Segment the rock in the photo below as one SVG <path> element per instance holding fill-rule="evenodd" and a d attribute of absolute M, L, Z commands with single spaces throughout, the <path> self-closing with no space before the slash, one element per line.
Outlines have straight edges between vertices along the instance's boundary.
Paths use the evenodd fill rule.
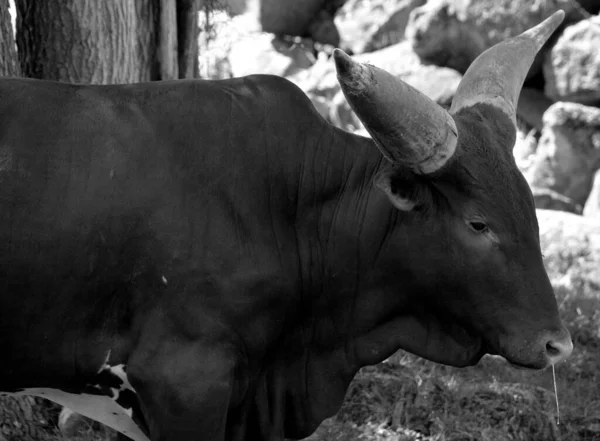
<path fill-rule="evenodd" d="M 315 62 L 312 41 L 285 41 L 270 34 L 261 32 L 259 23 L 252 14 L 243 14 L 232 18 L 222 12 L 211 14 L 209 23 L 201 14 L 201 28 L 210 28 L 212 32 L 202 32 L 200 38 L 200 52 L 199 61 L 200 73 L 203 78 L 214 79 L 223 79 L 257 73 L 269 73 L 283 76 L 292 74 L 309 67 Z"/>
<path fill-rule="evenodd" d="M 600 16 L 594 16 L 566 28 L 544 60 L 543 70 L 546 81 L 545 90 L 546 95 L 556 101 L 572 101 L 590 105 L 600 103 Z"/>
<path fill-rule="evenodd" d="M 349 0 L 338 12 L 335 21 L 342 37 L 342 47 L 350 50 L 355 54 L 374 51 L 403 41 L 406 27 L 410 13 L 413 9 L 424 4 L 427 0 L 375 0 L 368 2 L 361 0 Z"/>
<path fill-rule="evenodd" d="M 537 214 L 540 232 L 540 238 L 541 250 L 544 257 L 544 263 L 551 281 L 555 289 L 562 286 L 570 291 L 575 280 L 578 279 L 580 283 L 584 283 L 600 292 L 600 242 L 600 220 L 559 211 L 549 210 L 537 210 Z"/>
<path fill-rule="evenodd" d="M 518 168 L 521 172 L 527 176 L 526 173 L 534 162 L 537 149 L 538 140 L 537 139 L 535 130 L 526 128 L 525 125 L 518 122 L 517 125 L 517 130 L 515 144 L 513 148 L 513 155 Z"/>
<path fill-rule="evenodd" d="M 318 112 L 324 119 L 329 120 L 329 113 L 330 111 L 328 102 L 322 97 L 311 93 L 306 94 L 311 100 L 314 106 Z"/>
<path fill-rule="evenodd" d="M 317 42 L 330 45 L 337 47 L 340 43 L 340 34 L 334 22 L 334 17 L 328 10 L 320 10 L 308 27 L 308 37 Z"/>
<path fill-rule="evenodd" d="M 365 45 L 364 52 L 370 52 L 384 48 L 400 42 L 405 39 L 405 32 L 411 11 L 416 8 L 425 4 L 427 0 L 404 0 L 395 10 L 386 22 L 382 24 L 370 38 Z"/>
<path fill-rule="evenodd" d="M 598 0 L 577 0 L 579 4 L 584 10 L 590 14 L 594 15 L 600 13 L 600 1 Z"/>
<path fill-rule="evenodd" d="M 343 4 L 344 0 L 260 0 L 259 15 L 262 30 L 266 32 L 304 37 L 310 37 L 322 43 L 335 45 L 339 45 L 339 33 L 332 31 L 335 26 L 333 19 L 335 13 Z M 329 29 L 323 33 L 324 21 Z M 324 38 L 329 41 L 322 41 L 317 38 Z M 318 22 L 316 27 L 311 25 Z"/>
<path fill-rule="evenodd" d="M 594 178 L 594 182 L 592 188 L 585 205 L 583 212 L 584 216 L 593 218 L 600 222 L 600 171 L 597 171 Z"/>
<path fill-rule="evenodd" d="M 562 203 L 583 207 L 590 193 L 595 173 L 600 167 L 600 109 L 573 103 L 560 102 L 552 105 L 546 112 L 543 118 L 544 126 L 538 146 L 534 163 L 528 171 L 526 177 L 532 188 L 534 194 L 550 195 L 554 202 L 549 205 Z M 545 208 L 553 208 L 555 206 L 541 205 Z"/>
<path fill-rule="evenodd" d="M 228 56 L 232 76 L 236 77 L 258 73 L 285 76 L 294 74 L 312 66 L 316 60 L 311 49 L 305 45 L 288 42 L 268 34 L 260 34 L 241 40 L 236 44 L 232 46 Z"/>
<path fill-rule="evenodd" d="M 409 84 L 418 89 L 443 106 L 449 106 L 460 81 L 462 77 L 459 73 L 452 69 L 422 64 L 407 42 L 403 42 L 375 52 L 354 56 L 356 60 L 369 63 L 396 75 Z M 332 61 L 322 57 L 313 67 L 288 78 L 294 82 L 310 96 L 321 96 L 330 107 L 329 120 L 335 125 L 349 131 L 355 131 L 362 128 L 362 124 L 355 116 L 343 96 L 336 78 L 335 68 Z"/>
<path fill-rule="evenodd" d="M 540 91 L 536 89 L 525 87 L 523 87 L 520 94 L 518 102 L 517 113 L 518 117 L 522 118 L 525 122 L 537 130 L 542 130 L 543 126 L 543 115 L 553 102 Z"/>
<path fill-rule="evenodd" d="M 582 206 L 571 199 L 550 189 L 544 188 L 537 188 L 533 187 L 531 188 L 536 208 L 563 211 L 575 214 L 581 214 L 583 210 Z"/>
<path fill-rule="evenodd" d="M 519 34 L 542 21 L 558 9 L 563 9 L 567 14 L 566 23 L 577 21 L 588 15 L 572 0 L 540 0 L 536 2 L 507 0 L 465 0 L 458 2 L 451 0 L 431 0 L 424 5 L 415 9 L 411 12 L 405 35 L 412 45 L 416 53 L 424 60 L 437 65 L 450 67 L 464 73 L 475 58 L 486 49 L 505 39 Z M 531 76 L 540 71 L 543 51 L 541 51 L 528 74 Z"/>
<path fill-rule="evenodd" d="M 235 16 L 243 14 L 249 11 L 248 10 L 253 8 L 251 2 L 257 0 L 219 0 L 215 6 L 216 9 L 221 9 L 228 13 L 227 14 L 231 16 Z M 211 7 L 210 3 L 204 1 L 203 7 L 207 6 Z M 254 8 L 257 9 L 257 7 Z"/>
<path fill-rule="evenodd" d="M 450 104 L 462 77 L 458 72 L 452 69 L 433 66 L 426 66 L 420 65 L 411 70 L 396 75 L 407 83 L 419 90 L 442 106 L 448 108 Z M 331 102 L 330 122 L 343 129 L 349 131 L 355 131 L 364 128 L 361 122 L 350 108 L 341 91 L 339 91 L 334 97 Z"/>
<path fill-rule="evenodd" d="M 297 85 L 306 93 L 325 98 L 328 102 L 339 90 L 339 84 L 337 81 L 333 60 L 329 59 L 325 54 L 319 54 L 318 58 L 314 65 L 310 68 L 292 75 L 285 77 Z"/>
<path fill-rule="evenodd" d="M 260 26 L 255 16 L 249 13 L 231 17 L 226 12 L 215 12 L 209 15 L 199 14 L 199 25 L 201 30 L 199 40 L 199 65 L 200 77 L 208 79 L 224 79 L 233 77 L 229 59 L 230 52 L 237 42 L 248 39 L 252 40 L 261 35 Z"/>
<path fill-rule="evenodd" d="M 402 11 L 410 12 L 412 8 L 425 3 L 425 0 L 372 0 L 368 1 L 360 0 L 348 0 L 336 14 L 335 21 L 341 36 L 341 47 L 356 55 L 366 51 L 367 46 L 371 47 L 371 51 L 386 38 L 386 31 L 379 31 L 384 25 L 390 33 L 400 29 L 402 25 L 400 16 L 395 18 L 396 25 L 391 23 L 386 26 L 387 21 L 392 21 L 392 17 L 397 13 L 402 16 Z M 373 43 L 374 36 L 378 31 L 382 33 L 376 39 L 379 43 Z M 402 29 L 402 40 L 404 34 Z"/>

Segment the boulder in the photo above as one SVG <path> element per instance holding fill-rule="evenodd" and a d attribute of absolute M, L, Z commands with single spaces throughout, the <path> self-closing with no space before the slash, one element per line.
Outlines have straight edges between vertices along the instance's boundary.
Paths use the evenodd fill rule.
<path fill-rule="evenodd" d="M 587 12 L 593 15 L 598 14 L 600 13 L 600 1 L 598 0 L 578 0 L 579 5 Z"/>
<path fill-rule="evenodd" d="M 584 216 L 593 218 L 600 222 L 600 171 L 597 171 L 594 177 L 594 182 L 592 188 L 585 205 L 583 212 Z"/>
<path fill-rule="evenodd" d="M 442 106 L 448 108 L 450 104 L 462 77 L 458 72 L 452 69 L 434 66 L 427 66 L 419 65 L 412 70 L 403 72 L 397 75 L 402 80 L 419 90 Z M 331 102 L 331 110 L 329 120 L 335 125 L 348 131 L 354 131 L 365 128 L 350 108 L 341 91 L 339 91 L 334 97 Z"/>
<path fill-rule="evenodd" d="M 339 85 L 336 78 L 335 68 L 332 60 L 327 57 L 327 55 L 320 53 L 314 65 L 310 68 L 292 75 L 285 77 L 300 87 L 305 93 L 325 98 L 327 102 L 336 94 L 339 89 Z"/>
<path fill-rule="evenodd" d="M 336 12 L 343 4 L 345 0 L 259 0 L 259 19 L 263 31 L 277 34 L 281 34 L 312 38 L 319 42 L 336 46 L 339 45 L 339 34 L 332 19 Z M 327 31 L 322 30 L 324 26 L 328 27 Z"/>
<path fill-rule="evenodd" d="M 406 14 L 406 19 L 413 8 L 424 4 L 426 0 L 372 0 L 367 2 L 363 0 L 348 0 L 336 14 L 335 21 L 341 36 L 341 47 L 355 54 L 371 51 L 399 42 L 404 39 L 404 29 L 406 25 L 401 18 Z"/>
<path fill-rule="evenodd" d="M 307 37 L 311 38 L 313 41 L 329 45 L 336 47 L 340 45 L 340 34 L 334 22 L 334 17 L 331 12 L 321 9 L 313 19 L 308 28 Z"/>
<path fill-rule="evenodd" d="M 565 196 L 557 192 L 547 188 L 540 188 L 532 187 L 531 189 L 533 196 L 535 205 L 537 208 L 561 211 L 577 214 L 581 214 L 583 210 L 582 206 L 572 199 Z"/>
<path fill-rule="evenodd" d="M 488 48 L 505 39 L 519 34 L 542 21 L 558 9 L 563 9 L 567 14 L 566 23 L 577 21 L 588 15 L 572 0 L 540 0 L 536 2 L 507 0 L 463 0 L 459 2 L 452 0 L 430 0 L 424 5 L 415 9 L 411 13 L 406 30 L 406 38 L 410 41 L 416 53 L 423 59 L 436 65 L 450 67 L 464 73 L 475 58 Z M 542 55 L 544 51 L 541 51 L 528 74 L 533 75 L 541 69 Z"/>
<path fill-rule="evenodd" d="M 544 76 L 546 80 L 545 89 L 546 95 L 556 101 L 571 101 L 591 105 L 600 103 L 600 16 L 594 16 L 566 28 L 553 47 L 546 55 L 543 66 Z"/>
<path fill-rule="evenodd" d="M 260 25 L 253 14 L 247 13 L 231 17 L 227 13 L 220 11 L 208 15 L 200 14 L 199 19 L 199 25 L 201 30 L 199 38 L 199 70 L 201 78 L 212 79 L 225 79 L 233 76 L 229 59 L 230 51 L 240 41 L 257 39 L 261 34 Z"/>
<path fill-rule="evenodd" d="M 575 278 L 600 292 L 600 242 L 600 220 L 559 211 L 538 209 L 537 214 L 539 224 L 541 249 L 544 257 L 544 263 L 553 286 L 557 288 L 561 286 L 570 289 Z"/>
<path fill-rule="evenodd" d="M 222 79 L 258 73 L 268 73 L 283 76 L 293 74 L 314 64 L 313 46 L 311 40 L 295 41 L 288 41 L 270 34 L 260 31 L 260 25 L 254 16 L 249 13 L 231 17 L 221 11 L 211 15 L 210 22 L 206 22 L 206 17 L 201 16 L 201 28 L 206 27 L 210 28 L 213 32 L 202 32 L 200 36 L 200 46 L 199 67 L 201 77 L 211 79 Z"/>
<path fill-rule="evenodd" d="M 452 69 L 422 64 L 407 42 L 403 42 L 374 52 L 360 55 L 353 57 L 359 61 L 369 63 L 396 75 L 406 82 L 424 93 L 442 106 L 449 106 L 460 81 L 462 77 L 458 72 Z M 351 110 L 344 97 L 337 82 L 335 68 L 332 61 L 322 57 L 313 67 L 288 78 L 294 82 L 310 96 L 321 96 L 330 107 L 329 120 L 335 125 L 349 131 L 355 131 L 363 126 Z"/>
<path fill-rule="evenodd" d="M 518 117 L 522 118 L 526 123 L 537 130 L 541 131 L 543 127 L 543 116 L 546 111 L 554 102 L 544 95 L 544 93 L 539 90 L 527 87 L 523 87 L 519 96 L 517 112 Z"/>
<path fill-rule="evenodd" d="M 526 176 L 539 203 L 538 208 L 557 208 L 551 204 L 572 204 L 579 208 L 574 212 L 581 212 L 591 190 L 595 173 L 600 167 L 600 109 L 574 103 L 559 102 L 552 105 L 545 113 L 543 119 L 544 125 L 534 161 Z"/>
<path fill-rule="evenodd" d="M 386 22 L 381 25 L 368 40 L 364 49 L 365 52 L 371 52 L 400 42 L 405 39 L 405 30 L 412 10 L 425 4 L 427 0 L 405 0 L 395 9 Z"/>
<path fill-rule="evenodd" d="M 367 2 L 360 0 L 348 0 L 338 12 L 335 19 L 335 23 L 340 31 L 342 41 L 341 45 L 355 54 L 374 51 L 403 41 L 406 27 L 410 13 L 413 9 L 424 4 L 427 0 L 374 0 Z"/>
<path fill-rule="evenodd" d="M 530 128 L 525 124 L 518 122 L 516 136 L 515 144 L 513 148 L 513 154 L 516 163 L 520 171 L 527 176 L 526 173 L 534 162 L 538 142 L 536 130 Z"/>
<path fill-rule="evenodd" d="M 289 42 L 269 34 L 261 33 L 241 40 L 231 47 L 228 58 L 232 76 L 236 77 L 254 74 L 272 74 L 280 76 L 289 76 L 312 66 L 316 60 L 312 52 L 312 48 L 306 45 Z"/>

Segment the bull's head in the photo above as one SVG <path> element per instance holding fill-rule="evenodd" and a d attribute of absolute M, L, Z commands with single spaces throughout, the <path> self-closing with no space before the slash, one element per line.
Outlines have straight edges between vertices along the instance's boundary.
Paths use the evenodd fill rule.
<path fill-rule="evenodd" d="M 568 357 L 572 350 L 570 335 L 559 319 L 554 294 L 542 261 L 537 220 L 531 191 L 511 156 L 516 134 L 516 104 L 525 77 L 538 51 L 562 21 L 565 13 L 558 11 L 542 23 L 518 36 L 494 46 L 479 56 L 464 75 L 449 112 L 401 80 L 375 67 L 357 63 L 340 50 L 334 52 L 338 78 L 345 96 L 388 161 L 375 182 L 397 209 L 404 212 L 392 234 L 389 256 L 382 252 L 378 264 L 394 269 L 394 251 L 404 253 L 401 270 L 410 274 L 397 289 L 414 293 L 406 306 L 406 316 L 396 330 L 403 334 L 402 347 L 426 358 L 454 365 L 466 365 L 476 362 L 484 352 L 498 353 L 517 365 L 541 369 Z"/>

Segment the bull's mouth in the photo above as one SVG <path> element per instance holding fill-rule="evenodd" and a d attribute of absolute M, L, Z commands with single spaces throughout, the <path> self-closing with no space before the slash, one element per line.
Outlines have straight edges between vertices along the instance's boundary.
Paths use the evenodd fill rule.
<path fill-rule="evenodd" d="M 436 314 L 419 314 L 419 316 L 410 315 L 399 318 L 402 330 L 401 347 L 405 350 L 426 359 L 439 363 L 457 367 L 475 366 L 485 354 L 490 352 L 490 348 L 485 344 L 483 338 L 475 332 L 462 324 L 455 322 L 450 323 L 439 319 Z"/>
<path fill-rule="evenodd" d="M 529 364 L 520 363 L 515 361 L 511 361 L 504 356 L 500 355 L 497 353 L 492 351 L 488 351 L 487 354 L 492 356 L 495 359 L 502 363 L 506 366 L 516 370 L 532 372 L 541 370 L 539 366 L 533 366 Z"/>

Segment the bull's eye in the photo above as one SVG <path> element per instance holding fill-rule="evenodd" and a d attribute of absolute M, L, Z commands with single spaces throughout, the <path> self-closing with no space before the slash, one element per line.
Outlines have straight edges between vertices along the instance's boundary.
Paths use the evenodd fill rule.
<path fill-rule="evenodd" d="M 479 233 L 483 233 L 487 231 L 488 230 L 488 226 L 484 222 L 476 221 L 473 221 L 469 222 L 470 227 L 476 232 Z"/>

